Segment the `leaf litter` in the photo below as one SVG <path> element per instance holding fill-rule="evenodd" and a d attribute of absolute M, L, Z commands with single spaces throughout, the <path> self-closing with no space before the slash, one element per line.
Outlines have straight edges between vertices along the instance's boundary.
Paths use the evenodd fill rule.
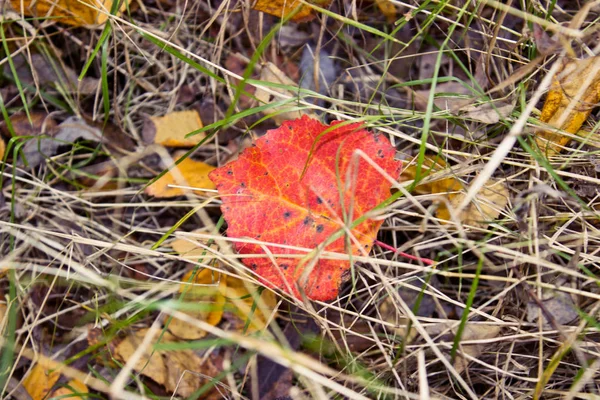
<path fill-rule="evenodd" d="M 148 326 L 158 324 L 164 339 L 154 338 L 141 355 L 146 367 L 137 364 L 114 398 L 134 399 L 143 396 L 183 397 L 207 384 L 221 390 L 203 394 L 205 398 L 333 397 L 380 398 L 388 395 L 479 398 L 520 396 L 581 398 L 595 395 L 598 303 L 596 250 L 597 222 L 596 119 L 596 42 L 592 27 L 597 11 L 588 4 L 575 11 L 558 4 L 538 15 L 514 2 L 509 6 L 429 3 L 416 6 L 385 1 L 322 4 L 328 16 L 304 3 L 269 2 L 271 14 L 252 9 L 250 4 L 201 1 L 183 9 L 174 1 L 129 4 L 126 17 L 134 29 L 118 17 L 94 29 L 74 28 L 56 9 L 55 19 L 7 12 L 2 32 L 15 69 L 4 57 L 0 87 L 2 137 L 6 144 L 38 143 L 27 150 L 37 166 L 24 169 L 8 150 L 1 168 L 0 217 L 1 252 L 0 304 L 16 304 L 19 312 L 3 316 L 6 338 L 15 329 L 16 349 L 1 349 L 11 373 L 1 395 L 25 396 L 22 383 L 32 364 L 19 357 L 30 345 L 53 357 L 67 352 L 89 395 L 65 372 L 44 396 L 109 396 L 109 384 L 138 349 Z M 333 174 L 337 202 L 347 209 L 323 216 L 337 225 L 337 239 L 330 234 L 298 248 L 298 233 L 279 235 L 274 243 L 255 229 L 254 220 L 240 219 L 252 229 L 236 238 L 231 217 L 220 221 L 224 196 L 193 190 L 211 188 L 207 176 L 211 169 L 243 157 L 271 130 L 305 114 L 330 127 L 333 120 L 362 121 L 373 134 L 390 141 L 390 159 L 406 160 L 394 200 L 379 212 L 364 215 L 381 226 L 362 252 L 353 237 L 354 204 L 343 204 L 345 184 L 359 179 L 340 172 Z M 327 282 L 328 302 L 311 302 L 303 280 L 329 259 L 344 260 L 340 282 Z M 276 273 L 287 256 L 308 273 L 268 287 L 246 262 L 270 259 L 268 273 Z M 162 190 L 182 189 L 169 198 L 145 194 L 146 183 L 181 159 L 181 152 L 206 139 L 168 178 Z M 72 133 L 56 148 L 41 148 L 60 131 L 59 125 L 73 115 L 82 116 L 77 129 L 91 131 L 97 139 Z M 286 6 L 301 6 L 308 23 L 288 21 L 277 31 Z M 198 230 L 216 242 L 176 241 L 169 235 Z M 495 172 L 487 169 L 511 134 L 519 143 L 506 150 Z M 473 181 L 481 177 L 487 182 L 471 202 L 462 205 Z M 285 96 L 288 108 L 258 113 L 256 107 L 274 105 Z M 427 149 L 418 185 L 412 187 L 417 159 Z M 236 103 L 237 76 L 249 76 Z M 283 173 L 295 153 L 281 155 Z M 284 214 L 267 222 L 284 229 Z M 398 258 L 399 251 L 414 254 L 414 263 Z M 164 315 L 175 310 L 187 316 L 180 321 Z M 94 342 L 80 339 L 90 332 L 102 332 Z M 197 329 L 193 321 L 207 322 L 211 333 Z M 330 237 L 344 243 L 333 249 L 325 243 Z M 207 132 L 186 139 L 189 133 L 204 126 Z M 304 89 L 320 92 L 316 104 Z M 292 112 L 286 118 L 271 117 L 272 113 Z M 260 76 L 272 64 L 274 76 Z M 390 294 L 398 301 L 380 305 Z M 304 154 L 303 169 L 314 157 Z M 427 112 L 430 95 L 434 102 L 433 112 Z M 541 84 L 548 75 L 549 93 Z M 431 81 L 438 67 L 434 94 Z M 156 145 L 156 129 L 164 135 Z"/>

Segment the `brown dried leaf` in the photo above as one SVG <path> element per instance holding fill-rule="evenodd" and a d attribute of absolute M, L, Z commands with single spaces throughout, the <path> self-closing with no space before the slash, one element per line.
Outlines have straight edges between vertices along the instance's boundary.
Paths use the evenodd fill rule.
<path fill-rule="evenodd" d="M 489 339 L 497 337 L 502 327 L 495 325 L 488 325 L 467 323 L 461 337 L 461 341 L 472 341 Z M 459 354 L 454 361 L 454 368 L 460 373 L 464 371 L 467 368 L 470 361 L 465 357 L 463 355 L 467 355 L 476 358 L 478 357 L 485 351 L 487 344 L 481 343 L 483 344 L 468 344 L 459 346 L 463 356 Z"/>
<path fill-rule="evenodd" d="M 507 103 L 498 101 L 498 102 L 478 104 L 479 105 L 468 105 L 458 110 L 458 112 L 461 116 L 471 120 L 488 124 L 493 124 L 499 122 L 501 118 L 505 118 L 511 114 L 514 108 L 514 104 Z"/>
<path fill-rule="evenodd" d="M 34 53 L 29 56 L 20 54 L 12 58 L 18 79 L 23 82 L 32 85 L 36 84 L 46 87 L 60 87 L 61 89 L 70 93 L 78 93 L 86 95 L 94 94 L 98 89 L 100 84 L 100 80 L 92 77 L 85 77 L 80 81 L 78 75 L 74 70 L 54 59 L 40 54 Z M 10 76 L 14 75 L 8 63 L 5 63 L 3 69 L 5 75 Z"/>
<path fill-rule="evenodd" d="M 287 104 L 281 106 L 271 107 L 262 112 L 266 115 L 274 114 L 273 117 L 274 122 L 279 125 L 284 121 L 296 119 L 304 115 L 312 116 L 309 110 L 300 110 L 288 111 L 295 104 Z M 262 81 L 294 87 L 299 86 L 284 74 L 275 64 L 268 62 L 262 67 L 260 79 Z M 257 87 L 255 97 L 263 104 L 269 104 L 280 100 L 280 98 L 276 97 L 261 87 Z M 296 96 L 298 94 L 284 88 L 268 87 L 271 91 L 292 96 Z"/>
<path fill-rule="evenodd" d="M 204 385 L 208 380 L 201 375 L 215 377 L 219 372 L 209 358 L 203 359 L 191 350 L 159 351 L 153 348 L 160 335 L 156 335 L 151 345 L 146 348 L 143 354 L 134 367 L 134 370 L 162 385 L 169 391 L 183 397 L 187 397 Z M 149 329 L 143 329 L 133 333 L 125 338 L 116 346 L 114 354 L 116 359 L 125 363 L 134 353 L 138 349 Z M 171 343 L 177 341 L 175 336 L 165 331 L 161 339 L 161 343 Z"/>
<path fill-rule="evenodd" d="M 194 110 L 188 110 L 169 113 L 161 117 L 150 117 L 150 122 L 145 125 L 143 134 L 147 141 L 162 145 L 166 147 L 193 147 L 205 138 L 203 133 L 194 135 L 188 138 L 185 136 L 202 128 L 203 124 L 199 114 Z M 149 139 L 153 136 L 152 140 Z"/>
<path fill-rule="evenodd" d="M 1 162 L 4 158 L 5 151 L 6 149 L 6 145 L 3 139 L 0 136 L 0 160 Z"/>
<path fill-rule="evenodd" d="M 571 137 L 558 131 L 576 134 L 600 100 L 600 56 L 579 60 L 569 60 L 565 62 L 555 77 L 542 109 L 540 121 L 556 129 L 551 130 L 545 129 L 539 129 L 536 133 L 536 142 L 541 150 L 548 156 L 556 155 L 571 141 Z"/>
<path fill-rule="evenodd" d="M 216 168 L 205 163 L 187 158 L 181 162 L 145 189 L 145 193 L 151 196 L 162 198 L 169 198 L 183 195 L 187 193 L 198 194 L 202 194 L 205 192 L 192 191 L 187 189 L 175 187 L 169 187 L 169 185 L 176 185 L 202 189 L 215 189 L 215 184 L 208 178 L 208 174 Z"/>

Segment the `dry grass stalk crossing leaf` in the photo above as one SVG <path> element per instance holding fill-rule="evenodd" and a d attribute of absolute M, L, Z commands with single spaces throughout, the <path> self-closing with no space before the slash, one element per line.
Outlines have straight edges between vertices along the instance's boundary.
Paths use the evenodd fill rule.
<path fill-rule="evenodd" d="M 556 75 L 545 101 L 540 118 L 541 122 L 545 123 L 555 129 L 541 128 L 536 131 L 536 143 L 545 155 L 550 156 L 557 155 L 573 138 L 560 132 L 576 135 L 589 116 L 593 108 L 597 106 L 600 101 L 600 56 L 579 60 L 567 59 Z"/>
<path fill-rule="evenodd" d="M 203 162 L 193 160 L 190 158 L 186 158 L 145 189 L 146 194 L 159 198 L 169 198 L 183 195 L 188 193 L 195 194 L 201 194 L 204 192 L 178 187 L 170 187 L 170 185 L 175 185 L 201 189 L 215 189 L 214 183 L 208 178 L 208 174 L 216 168 Z"/>
<path fill-rule="evenodd" d="M 55 1 L 51 0 L 38 0 L 34 1 L 26 0 L 11 0 L 11 4 L 18 13 L 23 12 L 25 16 L 47 18 L 54 18 L 61 23 L 76 26 L 83 26 L 103 24 L 107 19 L 114 1 L 110 0 L 59 0 Z M 124 0 L 119 7 L 120 12 L 125 11 L 126 3 Z M 105 10 L 101 12 L 96 9 Z"/>
<path fill-rule="evenodd" d="M 303 22 L 312 20 L 315 17 L 311 7 L 306 5 L 302 5 L 301 1 L 297 0 L 257 0 L 253 7 L 255 10 L 270 14 L 281 18 L 285 18 L 298 7 L 301 7 L 299 11 L 293 16 L 292 21 L 299 22 Z M 313 0 L 311 2 L 322 7 L 326 7 L 330 4 L 331 0 Z"/>
<path fill-rule="evenodd" d="M 199 143 L 206 136 L 203 134 L 196 134 L 188 138 L 185 136 L 202 128 L 203 124 L 199 114 L 194 110 L 183 111 L 173 112 L 160 117 L 150 117 L 150 121 L 144 128 L 144 136 L 148 138 L 154 134 L 153 142 L 168 147 L 192 147 Z"/>

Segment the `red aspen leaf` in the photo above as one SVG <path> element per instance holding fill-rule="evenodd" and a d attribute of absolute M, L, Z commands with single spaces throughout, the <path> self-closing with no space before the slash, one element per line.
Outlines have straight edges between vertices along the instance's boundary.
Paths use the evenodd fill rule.
<path fill-rule="evenodd" d="M 394 160 L 395 150 L 386 137 L 363 130 L 360 124 L 342 124 L 338 121 L 332 123 L 333 129 L 306 115 L 299 119 L 285 122 L 277 129 L 270 131 L 241 153 L 238 159 L 211 172 L 209 176 L 215 184 L 223 202 L 221 209 L 228 224 L 227 235 L 232 238 L 249 238 L 270 243 L 314 249 L 343 227 L 344 210 L 352 210 L 347 220 L 354 221 L 389 197 L 391 185 L 379 172 L 364 159 L 352 156 L 356 150 L 361 150 L 390 176 L 398 178 L 402 162 Z M 297 285 L 301 287 L 309 298 L 314 300 L 329 301 L 337 297 L 339 288 L 351 264 L 346 260 L 308 260 L 284 255 L 307 255 L 303 251 L 275 246 L 236 242 L 235 247 L 240 254 L 265 254 L 265 247 L 278 257 L 243 258 L 244 264 L 258 274 L 265 285 L 300 296 Z M 369 252 L 383 221 L 367 219 L 352 229 L 352 234 L 361 245 L 364 251 Z M 326 251 L 346 253 L 345 238 L 341 237 L 327 246 Z M 353 243 L 352 254 L 362 254 Z M 311 269 L 304 280 L 303 274 L 309 265 Z M 343 208 L 339 192 L 343 192 Z"/>

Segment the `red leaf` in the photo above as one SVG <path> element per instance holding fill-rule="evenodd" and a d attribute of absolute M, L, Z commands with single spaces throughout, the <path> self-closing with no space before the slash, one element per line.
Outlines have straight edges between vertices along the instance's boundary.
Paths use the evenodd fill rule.
<path fill-rule="evenodd" d="M 395 150 L 386 137 L 360 129 L 360 124 L 339 125 L 340 121 L 332 122 L 337 127 L 319 136 L 330 127 L 304 115 L 301 119 L 284 122 L 282 126 L 269 132 L 241 154 L 238 159 L 211 172 L 209 176 L 216 185 L 223 202 L 221 209 L 228 224 L 227 235 L 232 238 L 250 238 L 266 242 L 314 249 L 343 226 L 344 213 L 351 209 L 352 215 L 346 220 L 353 221 L 389 197 L 391 184 L 364 159 L 352 157 L 355 150 L 361 150 L 391 176 L 397 179 L 402 164 L 394 159 Z M 266 246 L 272 254 L 284 255 L 275 258 L 277 265 L 267 256 L 259 258 L 243 258 L 244 264 L 256 272 L 265 285 L 281 289 L 299 296 L 296 282 L 312 300 L 334 300 L 351 264 L 343 260 L 317 260 L 304 283 L 299 281 L 306 267 L 314 264 L 300 258 L 286 258 L 285 254 L 307 254 L 304 252 L 272 246 Z M 352 234 L 361 244 L 366 252 L 370 250 L 383 221 L 366 220 L 352 230 Z M 240 254 L 266 254 L 260 245 L 236 243 L 235 248 Z M 344 236 L 325 247 L 327 251 L 346 253 Z M 340 200 L 340 191 L 344 192 L 344 208 Z M 339 161 L 339 172 L 336 174 L 336 157 Z M 309 162 L 304 176 L 300 179 L 307 161 Z M 360 254 L 353 244 L 352 254 Z M 359 173 L 354 175 L 357 160 Z M 341 181 L 341 191 L 337 178 Z"/>

